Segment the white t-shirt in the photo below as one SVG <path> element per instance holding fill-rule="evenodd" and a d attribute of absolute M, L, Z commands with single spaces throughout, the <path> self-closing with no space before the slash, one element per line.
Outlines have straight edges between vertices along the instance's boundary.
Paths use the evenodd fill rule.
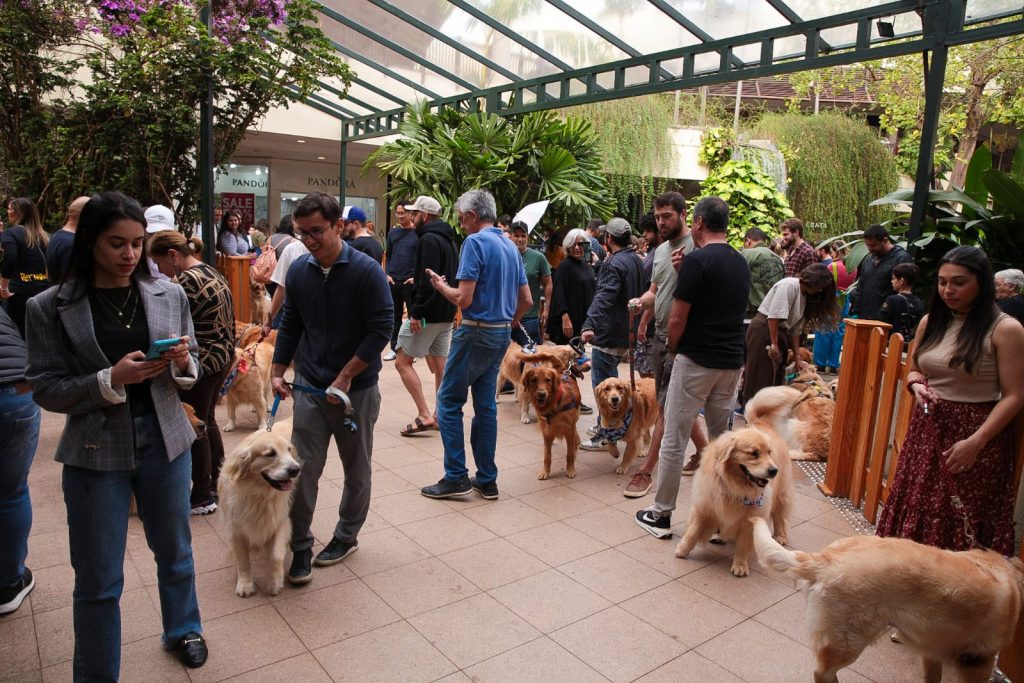
<path fill-rule="evenodd" d="M 758 312 L 764 314 L 770 319 L 781 320 L 780 325 L 791 335 L 798 334 L 802 331 L 805 301 L 800 288 L 800 282 L 798 277 L 786 277 L 773 285 L 758 308 Z"/>
<path fill-rule="evenodd" d="M 288 270 L 294 261 L 301 256 L 309 252 L 301 240 L 297 239 L 286 246 L 277 262 L 275 269 L 271 277 L 271 281 L 282 287 L 285 286 L 286 277 Z"/>

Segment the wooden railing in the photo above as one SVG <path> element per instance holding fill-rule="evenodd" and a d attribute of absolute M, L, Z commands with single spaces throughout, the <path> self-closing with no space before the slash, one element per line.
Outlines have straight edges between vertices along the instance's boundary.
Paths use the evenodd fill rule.
<path fill-rule="evenodd" d="M 848 319 L 841 359 L 835 415 L 825 479 L 819 487 L 826 495 L 846 497 L 859 508 L 863 502 L 863 514 L 870 523 L 875 524 L 880 506 L 887 500 L 907 431 L 913 406 L 913 397 L 904 389 L 909 364 L 904 358 L 902 337 L 897 333 L 886 339 L 890 326 L 879 321 Z M 1000 654 L 999 667 L 1014 681 L 1024 680 L 1024 617 L 1018 623 L 1014 641 Z M 1024 410 L 1014 421 L 1016 451 L 1014 490 L 1018 490 L 1024 464 Z"/>
<path fill-rule="evenodd" d="M 248 323 L 252 321 L 250 267 L 251 263 L 251 258 L 247 256 L 228 256 L 224 254 L 218 253 L 217 258 L 217 268 L 227 280 L 232 294 L 234 305 L 235 320 L 241 322 Z"/>

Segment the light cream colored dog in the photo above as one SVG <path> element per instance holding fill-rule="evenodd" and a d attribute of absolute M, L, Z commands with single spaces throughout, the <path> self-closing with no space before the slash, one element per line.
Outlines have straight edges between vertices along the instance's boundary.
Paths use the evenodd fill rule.
<path fill-rule="evenodd" d="M 789 446 L 792 460 L 826 460 L 828 456 L 835 405 L 834 400 L 828 397 L 829 389 L 824 383 L 815 383 L 816 374 L 809 373 L 796 378 L 802 383 L 789 386 L 767 387 L 759 391 L 745 406 L 744 416 L 748 425 L 770 428 L 777 432 Z"/>
<path fill-rule="evenodd" d="M 749 575 L 749 558 L 753 550 L 753 527 L 749 519 L 754 516 L 771 520 L 776 538 L 783 544 L 787 541 L 788 518 L 793 498 L 792 468 L 787 446 L 778 435 L 769 430 L 748 428 L 722 434 L 705 449 L 694 483 L 694 499 L 685 533 L 676 550 L 676 557 L 686 557 L 697 543 L 708 540 L 717 530 L 722 539 L 736 541 L 731 571 L 737 578 Z"/>
<path fill-rule="evenodd" d="M 227 456 L 218 481 L 220 509 L 237 566 L 236 594 L 241 597 L 251 596 L 255 591 L 250 551 L 264 551 L 270 557 L 270 585 L 267 592 L 275 596 L 283 587 L 285 558 L 291 534 L 289 515 L 293 487 L 302 467 L 295 449 L 284 434 L 262 430 L 249 436 Z M 283 424 L 281 431 L 290 431 Z"/>
<path fill-rule="evenodd" d="M 644 448 L 649 447 L 651 440 L 651 431 L 657 419 L 658 409 L 654 379 L 643 378 L 636 380 L 636 391 L 631 390 L 629 379 L 609 378 L 602 381 L 595 389 L 594 393 L 601 420 L 602 429 L 620 429 L 624 426 L 626 415 L 630 415 L 630 425 L 623 436 L 619 440 L 626 443 L 621 463 L 616 467 L 616 473 L 621 474 L 627 473 L 642 443 Z M 619 457 L 618 444 L 609 440 L 607 448 L 614 459 Z"/>
<path fill-rule="evenodd" d="M 898 629 L 902 641 L 922 654 L 925 682 L 940 683 L 944 664 L 953 667 L 963 683 L 989 681 L 996 653 L 1010 643 L 1024 602 L 1024 563 L 987 550 L 952 552 L 902 539 L 855 536 L 837 540 L 818 553 L 791 551 L 776 543 L 762 519 L 753 519 L 755 550 L 761 564 L 794 579 L 807 592 L 806 621 L 818 662 L 813 676 L 816 683 L 835 683 L 837 670 L 852 664 L 866 647 L 891 627 Z"/>
<path fill-rule="evenodd" d="M 239 405 L 248 404 L 255 408 L 257 416 L 257 430 L 265 430 L 268 405 L 272 399 L 270 373 L 274 350 L 274 345 L 268 338 L 243 348 L 235 348 L 235 364 L 243 364 L 245 371 L 240 367 L 225 397 L 228 421 L 223 428 L 223 432 L 232 432 L 236 427 L 236 410 Z"/>

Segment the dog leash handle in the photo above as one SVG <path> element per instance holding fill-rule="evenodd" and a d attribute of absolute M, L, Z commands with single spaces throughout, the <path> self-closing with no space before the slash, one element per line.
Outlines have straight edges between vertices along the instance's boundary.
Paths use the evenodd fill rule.
<path fill-rule="evenodd" d="M 271 408 L 268 412 L 266 423 L 266 430 L 270 432 L 276 419 L 276 415 L 282 398 L 278 395 L 275 395 L 273 404 Z"/>

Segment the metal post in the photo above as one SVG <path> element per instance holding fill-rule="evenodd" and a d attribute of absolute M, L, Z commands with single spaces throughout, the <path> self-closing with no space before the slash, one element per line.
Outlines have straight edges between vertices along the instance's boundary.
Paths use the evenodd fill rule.
<path fill-rule="evenodd" d="M 739 119 L 743 88 L 743 80 L 738 80 L 736 88 L 736 95 L 734 109 L 734 119 L 733 126 L 734 137 L 738 140 Z"/>
<path fill-rule="evenodd" d="M 339 201 L 342 206 L 346 204 L 347 162 L 347 142 L 343 139 L 340 145 L 339 185 Z"/>
<path fill-rule="evenodd" d="M 676 89 L 674 96 L 674 106 L 673 125 L 678 127 L 679 123 L 680 92 L 680 91 Z"/>
<path fill-rule="evenodd" d="M 200 210 L 201 238 L 204 244 L 203 257 L 206 262 L 216 266 L 215 245 L 215 227 L 213 223 L 214 168 L 214 130 L 213 126 L 214 110 L 214 92 L 212 72 L 212 66 L 208 60 L 204 66 L 205 93 L 200 105 L 200 140 L 198 162 L 200 166 Z M 213 28 L 211 4 L 209 3 L 201 9 L 201 18 L 206 27 L 207 35 L 212 38 Z"/>
<path fill-rule="evenodd" d="M 708 86 L 702 86 L 699 88 L 700 98 L 700 112 L 698 125 L 702 128 L 706 126 L 706 113 L 708 93 Z"/>

